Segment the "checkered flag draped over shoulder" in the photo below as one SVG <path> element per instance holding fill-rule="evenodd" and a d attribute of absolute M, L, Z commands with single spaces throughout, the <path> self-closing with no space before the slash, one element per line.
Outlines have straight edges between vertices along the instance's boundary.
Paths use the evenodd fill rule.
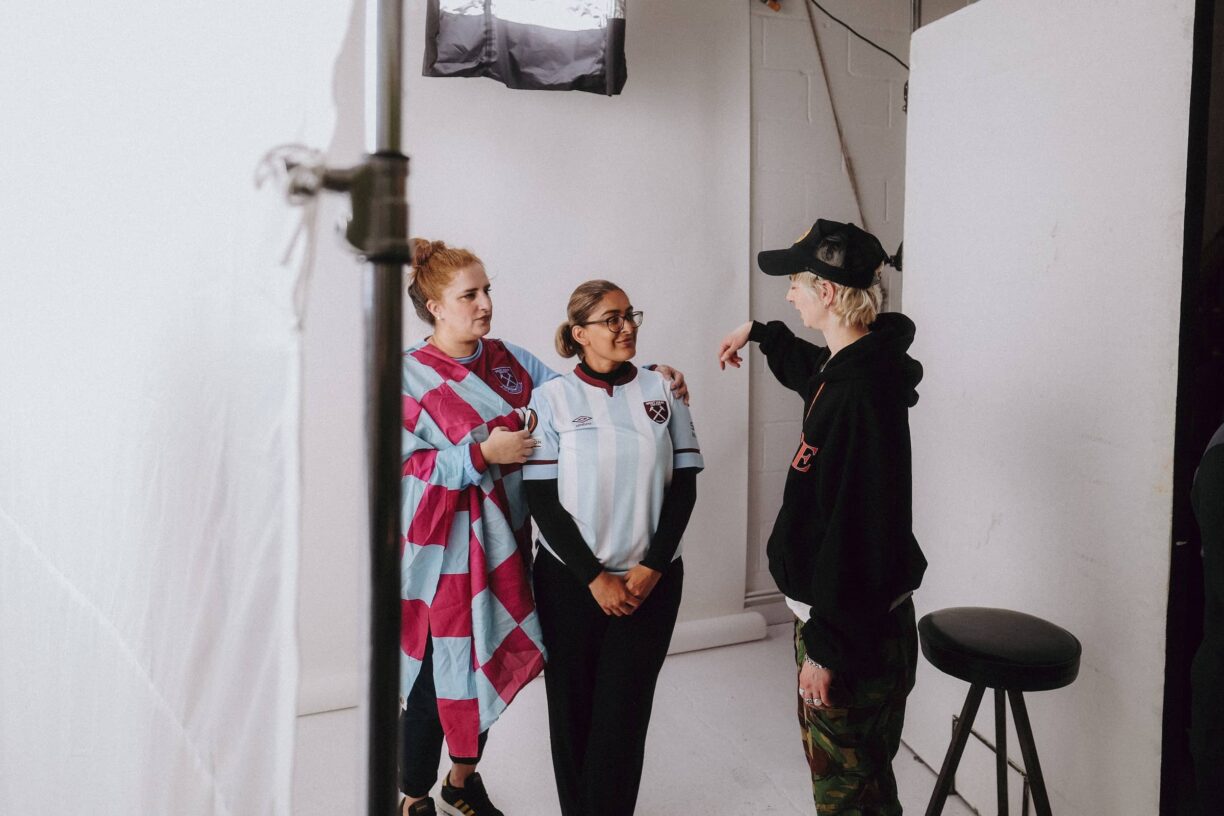
<path fill-rule="evenodd" d="M 512 406 L 488 382 L 426 344 L 404 356 L 403 464 L 401 494 L 403 504 L 401 580 L 401 695 L 406 698 L 420 673 L 427 639 L 432 639 L 432 661 L 440 718 L 452 756 L 477 756 L 479 734 L 488 729 L 521 689 L 543 669 L 544 661 L 542 637 L 527 577 L 524 554 L 530 550 L 528 515 L 519 466 L 491 466 L 479 484 L 463 485 L 470 444 L 485 439 L 496 426 L 518 428 Z M 505 370 L 529 397 L 530 380 L 498 341 L 485 341 L 484 352 L 494 361 L 502 354 L 518 371 L 489 364 L 499 387 L 507 385 Z"/>

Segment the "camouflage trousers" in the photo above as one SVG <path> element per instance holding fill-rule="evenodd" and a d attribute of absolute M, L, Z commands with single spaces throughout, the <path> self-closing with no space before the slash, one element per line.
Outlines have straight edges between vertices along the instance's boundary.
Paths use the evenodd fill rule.
<path fill-rule="evenodd" d="M 832 702 L 845 707 L 815 709 L 808 707 L 795 695 L 806 758 L 811 770 L 816 813 L 843 816 L 897 816 L 902 813 L 891 763 L 900 745 L 907 696 L 914 684 L 917 656 L 917 639 L 912 601 L 908 600 L 891 613 L 900 616 L 899 633 L 884 644 L 885 668 L 883 673 L 870 677 L 851 677 L 835 674 Z M 795 622 L 795 650 L 797 666 L 801 666 L 806 655 L 801 635 L 801 623 Z"/>

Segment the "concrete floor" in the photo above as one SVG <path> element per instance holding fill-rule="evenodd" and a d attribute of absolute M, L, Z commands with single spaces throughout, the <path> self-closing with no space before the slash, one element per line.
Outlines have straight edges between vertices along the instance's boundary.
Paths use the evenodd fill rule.
<path fill-rule="evenodd" d="M 815 814 L 807 769 L 794 720 L 794 672 L 789 625 L 770 626 L 766 640 L 669 657 L 661 674 L 647 747 L 646 765 L 636 813 L 642 816 L 748 816 L 752 814 Z M 494 802 L 509 816 L 551 816 L 558 812 L 549 754 L 543 680 L 527 687 L 493 729 L 481 771 Z M 294 813 L 300 816 L 361 812 L 358 784 L 362 770 L 356 710 L 300 718 Z M 934 774 L 903 747 L 894 765 L 906 813 L 923 813 L 934 782 Z M 974 812 L 953 797 L 943 812 L 949 816 L 967 816 Z"/>

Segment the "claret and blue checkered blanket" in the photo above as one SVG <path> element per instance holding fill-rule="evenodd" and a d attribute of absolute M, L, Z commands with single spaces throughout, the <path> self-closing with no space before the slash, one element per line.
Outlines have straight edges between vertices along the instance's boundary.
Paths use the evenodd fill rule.
<path fill-rule="evenodd" d="M 451 755 L 476 757 L 478 735 L 489 728 L 518 692 L 544 668 L 542 639 L 525 568 L 531 533 L 519 465 L 484 465 L 477 446 L 497 426 L 519 431 L 522 422 L 512 409 L 526 405 L 531 395 L 532 378 L 503 343 L 486 339 L 477 358 L 466 363 L 452 359 L 431 345 L 421 344 L 405 352 L 403 372 L 402 583 L 402 647 L 401 694 L 405 699 L 419 675 L 428 637 L 432 639 L 432 658 L 439 713 Z"/>

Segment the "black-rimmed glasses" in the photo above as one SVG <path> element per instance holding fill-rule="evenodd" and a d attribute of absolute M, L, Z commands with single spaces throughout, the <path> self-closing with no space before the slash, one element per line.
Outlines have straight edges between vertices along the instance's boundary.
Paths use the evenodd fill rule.
<path fill-rule="evenodd" d="M 644 312 L 640 310 L 621 314 L 615 314 L 601 320 L 589 321 L 579 324 L 583 326 L 597 324 L 603 324 L 614 334 L 622 332 L 626 322 L 635 328 L 640 327 L 643 321 Z"/>

